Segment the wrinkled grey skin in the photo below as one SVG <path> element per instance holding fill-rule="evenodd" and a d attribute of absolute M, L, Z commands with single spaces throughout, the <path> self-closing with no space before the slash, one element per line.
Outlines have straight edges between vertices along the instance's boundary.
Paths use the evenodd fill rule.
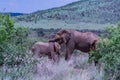
<path fill-rule="evenodd" d="M 34 57 L 37 58 L 41 57 L 42 56 L 46 56 L 47 55 L 49 59 L 53 59 L 56 63 L 56 60 L 58 62 L 59 61 L 60 49 L 61 49 L 60 45 L 56 42 L 51 42 L 47 43 L 43 42 L 36 42 L 32 47 L 32 52 L 34 53 Z"/>
<path fill-rule="evenodd" d="M 86 33 L 79 32 L 75 30 L 61 30 L 58 32 L 57 33 L 54 39 L 49 40 L 49 42 L 58 42 L 60 44 L 65 43 L 66 45 L 66 51 L 65 60 L 69 60 L 70 59 L 72 54 L 75 49 L 79 50 L 83 52 L 90 52 L 91 50 L 95 50 L 97 42 L 99 41 L 99 39 L 97 35 L 91 32 L 84 32 Z"/>

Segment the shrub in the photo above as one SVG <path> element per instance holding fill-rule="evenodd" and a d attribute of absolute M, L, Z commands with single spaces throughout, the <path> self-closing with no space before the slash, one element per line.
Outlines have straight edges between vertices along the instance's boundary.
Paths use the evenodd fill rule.
<path fill-rule="evenodd" d="M 25 79 L 28 74 L 29 76 L 29 72 L 33 69 L 31 69 L 33 64 L 34 64 L 34 59 L 32 59 L 32 54 L 30 54 L 29 49 L 30 42 L 28 38 L 29 30 L 28 28 L 22 27 L 16 27 L 14 26 L 14 22 L 10 16 L 11 15 L 4 16 L 6 15 L 0 15 L 0 67 L 1 65 L 0 71 L 3 73 L 0 73 L 0 79 L 4 80 L 7 76 L 8 77 L 12 80 L 16 80 L 20 78 Z"/>
<path fill-rule="evenodd" d="M 120 76 L 119 72 L 120 74 L 120 25 L 119 23 L 118 27 L 110 27 L 106 29 L 110 32 L 110 33 L 109 37 L 105 39 L 101 39 L 100 43 L 98 44 L 98 48 L 93 52 L 90 53 L 94 56 L 91 57 L 91 60 L 97 60 L 103 63 L 104 63 L 105 67 L 104 66 L 105 74 L 105 80 L 118 80 L 120 79 L 119 75 Z"/>

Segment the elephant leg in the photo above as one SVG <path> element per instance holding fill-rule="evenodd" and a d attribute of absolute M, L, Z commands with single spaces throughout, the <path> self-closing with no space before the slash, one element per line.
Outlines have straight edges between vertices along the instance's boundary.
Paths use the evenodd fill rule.
<path fill-rule="evenodd" d="M 70 41 L 66 44 L 66 51 L 65 60 L 69 61 L 68 60 L 70 59 L 75 47 L 74 41 L 73 43 L 72 40 Z"/>
<path fill-rule="evenodd" d="M 95 66 L 99 63 L 97 62 L 99 61 L 95 60 L 94 61 Z"/>
<path fill-rule="evenodd" d="M 61 51 L 60 49 L 57 53 L 58 60 L 56 61 L 59 62 L 60 60 L 60 56 L 62 52 Z"/>
<path fill-rule="evenodd" d="M 54 61 L 55 62 L 56 62 L 58 58 L 56 54 L 54 53 L 56 52 L 51 52 L 51 56 Z"/>
<path fill-rule="evenodd" d="M 47 56 L 49 57 L 47 58 L 52 59 L 52 56 L 50 55 Z"/>
<path fill-rule="evenodd" d="M 34 53 L 34 57 L 37 58 L 42 57 L 39 55 L 39 51 L 35 51 Z"/>
<path fill-rule="evenodd" d="M 60 60 L 60 55 L 57 55 L 57 62 L 61 61 Z"/>
<path fill-rule="evenodd" d="M 93 54 L 89 54 L 88 64 L 89 63 L 93 62 L 91 60 L 91 59 L 94 55 Z M 96 67 L 97 63 L 98 65 L 98 60 L 93 60 Z"/>
<path fill-rule="evenodd" d="M 66 61 L 70 60 L 72 54 L 74 50 L 75 49 L 71 49 L 67 48 L 65 58 Z"/>

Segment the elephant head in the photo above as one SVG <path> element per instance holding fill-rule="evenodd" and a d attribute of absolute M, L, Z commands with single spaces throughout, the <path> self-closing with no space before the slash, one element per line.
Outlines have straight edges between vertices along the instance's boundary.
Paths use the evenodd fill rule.
<path fill-rule="evenodd" d="M 66 44 L 70 39 L 71 35 L 69 31 L 70 30 L 61 30 L 58 32 L 57 33 L 54 39 L 48 41 L 51 42 L 58 42 L 60 44 L 65 43 Z"/>

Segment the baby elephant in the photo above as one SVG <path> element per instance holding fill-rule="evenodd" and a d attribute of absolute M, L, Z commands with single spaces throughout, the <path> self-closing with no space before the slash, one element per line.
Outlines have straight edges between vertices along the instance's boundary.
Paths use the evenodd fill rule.
<path fill-rule="evenodd" d="M 59 61 L 60 51 L 61 47 L 60 46 L 57 42 L 36 42 L 32 47 L 32 52 L 34 53 L 34 57 L 37 58 L 38 58 L 42 56 L 47 55 L 49 59 L 53 59 L 56 63 L 56 60 L 58 62 Z"/>

